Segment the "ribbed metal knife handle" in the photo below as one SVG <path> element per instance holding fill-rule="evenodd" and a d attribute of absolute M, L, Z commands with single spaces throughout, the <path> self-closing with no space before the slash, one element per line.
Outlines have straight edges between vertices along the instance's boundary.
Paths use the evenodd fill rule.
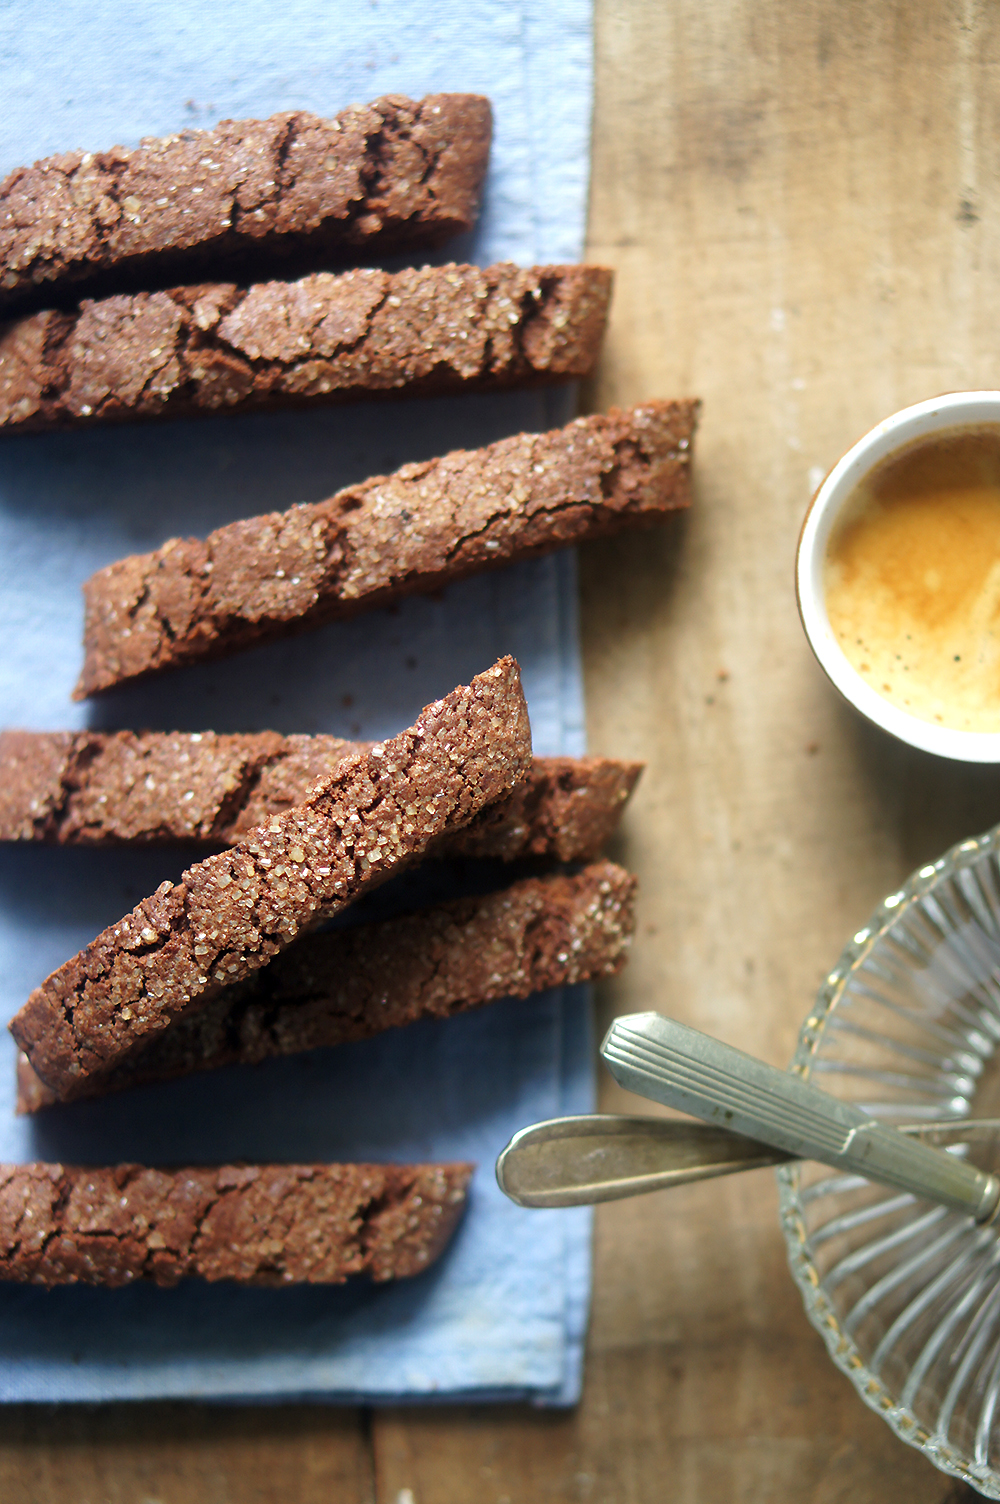
<path fill-rule="evenodd" d="M 654 1012 L 621 1016 L 610 1028 L 600 1051 L 615 1080 L 630 1091 L 803 1157 L 851 1171 L 974 1216 L 978 1221 L 989 1221 L 1000 1204 L 1000 1180 L 882 1124 L 859 1108 L 835 1099 L 814 1086 L 696 1030 Z"/>

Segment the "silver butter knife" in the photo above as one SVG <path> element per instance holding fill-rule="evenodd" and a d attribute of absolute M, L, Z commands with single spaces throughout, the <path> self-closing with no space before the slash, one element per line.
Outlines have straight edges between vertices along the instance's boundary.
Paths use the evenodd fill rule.
<path fill-rule="evenodd" d="M 820 1161 L 973 1216 L 980 1224 L 990 1222 L 1000 1209 L 1000 1179 L 879 1121 L 854 1105 L 838 1100 L 797 1076 L 780 1070 L 681 1023 L 654 1012 L 619 1017 L 610 1028 L 601 1047 L 601 1056 L 614 1078 L 626 1089 L 711 1123 L 761 1141 L 789 1155 Z"/>

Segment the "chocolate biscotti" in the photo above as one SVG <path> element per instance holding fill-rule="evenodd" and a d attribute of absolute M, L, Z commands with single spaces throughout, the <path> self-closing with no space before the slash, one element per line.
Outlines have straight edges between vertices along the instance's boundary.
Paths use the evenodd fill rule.
<path fill-rule="evenodd" d="M 368 751 L 372 744 L 348 741 L 329 735 L 282 736 L 272 732 L 238 735 L 144 732 L 30 732 L 15 730 L 0 733 L 0 840 L 36 840 L 54 843 L 96 845 L 180 841 L 235 844 L 253 827 L 303 801 L 315 784 L 349 756 Z"/>
<path fill-rule="evenodd" d="M 286 112 L 264 120 L 224 121 L 210 131 L 192 130 L 102 152 L 69 152 L 13 171 L 0 184 L 0 315 L 29 306 L 53 306 L 80 294 L 157 287 L 173 282 L 229 277 L 242 281 L 283 264 L 322 264 L 435 246 L 474 224 L 491 138 L 491 111 L 486 98 L 465 94 L 436 94 L 416 102 L 393 94 L 326 119 L 307 112 Z"/>
<path fill-rule="evenodd" d="M 298 1283 L 334 1284 L 361 1273 L 378 1282 L 419 1274 L 441 1254 L 461 1217 L 473 1165 L 283 1164 L 158 1169 L 129 1163 L 108 1167 L 73 1167 L 52 1162 L 0 1165 L 0 1280 L 47 1286 L 81 1283 L 115 1288 L 142 1280 L 169 1287 L 186 1278 L 280 1287 Z"/>
<path fill-rule="evenodd" d="M 253 828 L 302 801 L 338 762 L 371 746 L 324 735 L 284 737 L 268 731 L 255 734 L 7 731 L 0 734 L 0 840 L 96 845 L 183 841 L 235 844 Z M 544 857 L 563 862 L 591 859 L 610 836 L 642 765 L 601 758 L 534 758 L 525 780 L 504 800 L 485 808 L 466 828 L 440 838 L 427 853 L 499 858 Z"/>
<path fill-rule="evenodd" d="M 231 524 L 201 540 L 175 538 L 153 553 L 128 557 L 95 573 L 85 584 L 85 663 L 74 697 L 79 698 L 171 667 L 215 657 L 395 600 L 492 567 L 631 526 L 656 522 L 689 504 L 691 445 L 698 403 L 656 401 L 579 420 L 544 434 L 520 434 L 475 451 L 457 451 L 345 489 L 327 500 Z"/>
<path fill-rule="evenodd" d="M 31 1112 L 56 1101 L 96 1095 L 226 1065 L 256 1063 L 264 1059 L 357 1040 L 425 1018 L 443 1018 L 509 996 L 522 997 L 552 987 L 613 975 L 624 965 L 633 927 L 634 877 L 617 865 L 602 860 L 573 875 L 555 874 L 523 879 L 498 892 L 455 900 L 404 916 L 303 937 L 268 966 L 208 1001 L 197 1013 L 179 1019 L 132 1054 L 118 1069 L 98 1078 L 81 1077 L 58 1095 L 43 1085 L 23 1055 L 18 1062 L 18 1111 Z"/>
<path fill-rule="evenodd" d="M 530 731 L 517 665 L 509 657 L 426 709 L 411 729 L 339 764 L 305 801 L 250 832 L 239 844 L 188 869 L 178 884 L 167 883 L 37 987 L 11 1023 L 11 1031 L 43 1082 L 62 1094 L 82 1076 L 104 1074 L 176 1018 L 203 1005 L 215 992 L 265 965 L 291 941 L 424 852 L 433 838 L 468 823 L 481 808 L 506 794 L 525 774 L 530 763 Z"/>
<path fill-rule="evenodd" d="M 565 381 L 591 373 L 598 357 L 610 294 L 611 272 L 589 266 L 520 267 L 504 264 L 484 268 L 457 264 L 389 272 L 375 269 L 312 274 L 297 281 L 261 282 L 247 288 L 215 283 L 87 301 L 71 313 L 47 310 L 0 327 L 0 434 L 83 426 L 97 423 L 313 406 L 373 397 L 476 392 Z"/>
<path fill-rule="evenodd" d="M 464 857 L 510 861 L 527 858 L 566 862 L 590 861 L 599 855 L 617 826 L 624 806 L 641 775 L 644 764 L 596 757 L 580 758 L 534 758 L 526 778 L 503 800 L 487 807 L 466 826 L 430 843 L 428 857 Z"/>

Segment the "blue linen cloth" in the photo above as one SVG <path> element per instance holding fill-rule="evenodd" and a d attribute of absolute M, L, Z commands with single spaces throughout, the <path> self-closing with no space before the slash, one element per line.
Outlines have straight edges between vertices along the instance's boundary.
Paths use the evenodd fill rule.
<path fill-rule="evenodd" d="M 573 988 L 250 1070 L 229 1070 L 15 1119 L 12 1041 L 0 1042 L 0 1159 L 170 1163 L 237 1160 L 476 1160 L 469 1212 L 439 1265 L 399 1285 L 259 1291 L 190 1283 L 173 1290 L 0 1289 L 0 1400 L 149 1398 L 388 1400 L 514 1398 L 566 1405 L 578 1397 L 590 1278 L 588 1213 L 521 1211 L 501 1197 L 493 1177 L 494 1158 L 517 1127 L 552 1114 L 593 1109 L 586 989 Z M 567 421 L 572 394 L 563 391 L 423 401 L 16 438 L 0 445 L 0 725 L 322 732 L 384 738 L 410 723 L 421 707 L 511 651 L 522 665 L 537 752 L 581 754 L 584 740 L 573 555 L 566 553 L 467 581 L 442 593 L 74 706 L 68 698 L 80 663 L 81 581 L 109 560 L 242 517 L 327 495 L 340 486 L 404 462 Z M 591 20 L 588 0 L 477 0 L 325 5 L 312 0 L 140 3 L 124 0 L 6 0 L 0 48 L 0 90 L 5 101 L 0 172 L 54 151 L 135 143 L 140 136 L 299 107 L 325 114 L 385 92 L 482 91 L 494 102 L 495 137 L 481 224 L 436 259 L 577 261 L 583 246 L 591 91 Z M 8 1017 L 48 972 L 186 863 L 178 852 L 56 850 L 28 847 L 0 849 L 0 1006 Z"/>

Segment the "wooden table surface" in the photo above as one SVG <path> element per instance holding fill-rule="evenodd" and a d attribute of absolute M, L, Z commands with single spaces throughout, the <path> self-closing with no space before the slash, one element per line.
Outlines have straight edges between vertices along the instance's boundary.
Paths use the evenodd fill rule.
<path fill-rule="evenodd" d="M 912 868 L 1000 819 L 1000 774 L 940 762 L 889 742 L 840 705 L 810 656 L 797 619 L 792 584 L 794 542 L 809 494 L 826 468 L 871 424 L 905 403 L 954 388 L 1000 385 L 997 174 L 1000 151 L 1000 8 L 964 0 L 596 0 L 597 84 L 588 258 L 617 268 L 615 306 L 604 359 L 588 407 L 693 393 L 704 398 L 693 513 L 680 526 L 589 547 L 582 559 L 582 602 L 591 749 L 648 763 L 616 853 L 641 876 L 640 920 L 629 971 L 600 998 L 601 1017 L 655 1005 L 783 1066 L 819 982 L 846 938 Z M 786 1269 L 772 1176 L 757 1173 L 603 1208 L 597 1217 L 595 1293 L 583 1404 L 568 1414 L 488 1407 L 360 1412 L 306 1408 L 209 1409 L 183 1405 L 8 1409 L 0 1414 L 1 1504 L 470 1504 L 661 1504 L 841 1504 L 931 1504 L 975 1498 L 893 1437 L 828 1360 Z M 623 1108 L 627 1100 L 605 1079 L 601 1106 Z"/>

